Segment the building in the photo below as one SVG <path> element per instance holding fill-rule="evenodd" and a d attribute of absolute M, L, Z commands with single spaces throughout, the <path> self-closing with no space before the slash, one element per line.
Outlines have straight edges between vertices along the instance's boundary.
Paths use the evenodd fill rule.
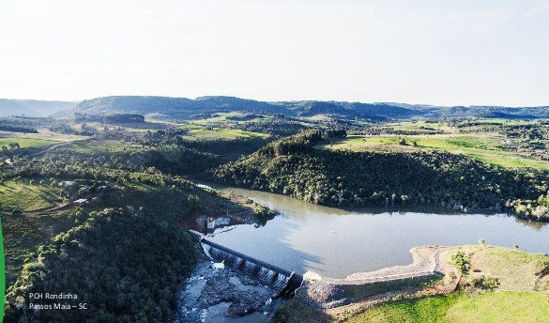
<path fill-rule="evenodd" d="M 81 199 L 75 200 L 73 203 L 76 205 L 83 205 L 88 203 L 88 200 L 83 198 Z"/>

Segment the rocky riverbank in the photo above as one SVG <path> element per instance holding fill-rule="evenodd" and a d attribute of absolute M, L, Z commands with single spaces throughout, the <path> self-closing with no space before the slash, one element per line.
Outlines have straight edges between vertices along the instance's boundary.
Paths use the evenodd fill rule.
<path fill-rule="evenodd" d="M 179 296 L 178 305 L 178 312 L 175 322 L 267 322 L 274 312 L 280 301 L 272 298 L 278 291 L 271 287 L 264 285 L 240 272 L 231 269 L 220 263 L 214 263 L 204 254 L 192 274 L 187 280 Z"/>

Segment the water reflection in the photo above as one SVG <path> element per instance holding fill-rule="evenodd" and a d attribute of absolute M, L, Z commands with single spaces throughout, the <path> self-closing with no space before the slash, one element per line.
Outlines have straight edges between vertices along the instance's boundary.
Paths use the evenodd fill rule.
<path fill-rule="evenodd" d="M 308 270 L 321 270 L 318 266 L 324 262 L 324 258 L 319 255 L 314 255 L 298 249 L 294 248 L 291 241 L 286 238 L 299 231 L 299 224 L 287 220 L 284 216 L 279 216 L 260 227 L 256 227 L 252 225 L 238 225 L 216 230 L 213 234 L 208 235 L 208 239 L 234 250 L 244 253 L 248 256 L 274 264 L 286 270 L 302 273 Z"/>
<path fill-rule="evenodd" d="M 549 252 L 549 227 L 543 224 L 519 220 L 503 214 L 497 215 L 444 214 L 409 212 L 386 212 L 378 214 L 353 212 L 314 205 L 276 194 L 240 189 L 231 189 L 234 193 L 247 196 L 259 203 L 279 211 L 281 215 L 268 222 L 264 227 L 256 228 L 251 225 L 236 226 L 229 231 L 221 233 L 217 230 L 212 240 L 233 249 L 284 268 L 302 273 L 308 270 L 313 270 L 325 276 L 340 278 L 354 272 L 374 270 L 387 266 L 400 264 L 404 265 L 411 262 L 410 248 L 421 245 L 453 245 L 476 244 L 480 238 L 491 244 L 512 248 L 516 243 L 521 249 L 533 252 Z"/>

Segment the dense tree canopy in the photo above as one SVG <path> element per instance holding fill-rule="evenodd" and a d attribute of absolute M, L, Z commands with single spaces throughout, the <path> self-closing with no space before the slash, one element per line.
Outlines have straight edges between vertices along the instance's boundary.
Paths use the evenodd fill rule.
<path fill-rule="evenodd" d="M 222 166 L 215 170 L 215 176 L 221 181 L 251 188 L 285 194 L 314 203 L 338 206 L 351 206 L 432 205 L 463 209 L 489 208 L 495 210 L 501 209 L 515 199 L 537 199 L 539 195 L 547 191 L 547 172 L 534 170 L 511 170 L 489 166 L 480 162 L 454 154 L 434 152 L 416 152 L 412 153 L 392 152 L 367 152 L 331 151 L 314 149 L 314 145 L 320 140 L 330 136 L 319 131 L 309 131 L 270 144 L 248 157 Z"/>
<path fill-rule="evenodd" d="M 85 223 L 55 237 L 51 243 L 39 247 L 37 252 L 28 260 L 17 282 L 8 290 L 5 320 L 11 322 L 23 321 L 78 322 L 88 321 L 105 322 L 165 322 L 171 318 L 175 307 L 176 293 L 183 279 L 193 268 L 196 255 L 191 238 L 181 230 L 141 215 L 108 209 L 91 214 Z M 68 293 L 77 294 L 78 298 L 77 304 L 83 302 L 88 303 L 88 310 L 44 311 L 28 310 L 29 303 L 33 302 L 29 297 L 29 293 Z"/>

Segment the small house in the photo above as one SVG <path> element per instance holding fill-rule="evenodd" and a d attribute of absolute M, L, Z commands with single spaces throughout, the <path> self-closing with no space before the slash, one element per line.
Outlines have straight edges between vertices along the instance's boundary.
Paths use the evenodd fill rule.
<path fill-rule="evenodd" d="M 84 205 L 88 203 L 88 200 L 84 198 L 76 200 L 73 203 L 76 205 Z"/>

